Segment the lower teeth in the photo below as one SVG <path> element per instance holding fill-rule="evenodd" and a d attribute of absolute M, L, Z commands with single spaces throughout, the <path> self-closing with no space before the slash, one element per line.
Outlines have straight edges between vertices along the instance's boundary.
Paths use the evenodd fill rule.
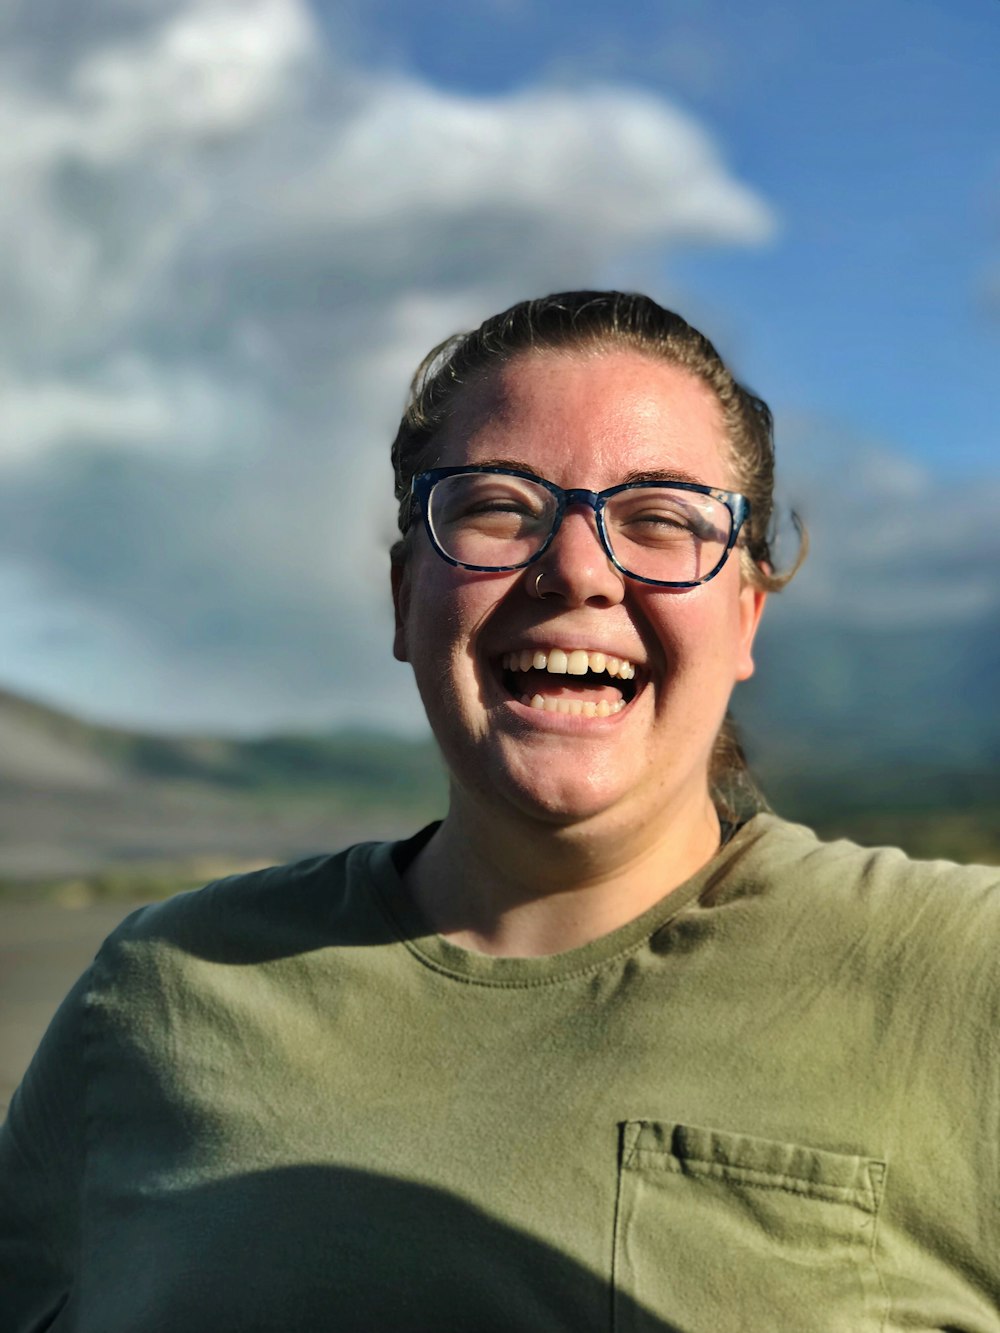
<path fill-rule="evenodd" d="M 617 713 L 625 707 L 625 700 L 621 699 L 611 704 L 604 700 L 598 703 L 564 698 L 552 699 L 537 694 L 532 697 L 525 695 L 521 697 L 521 703 L 533 709 L 586 717 L 606 717 Z"/>

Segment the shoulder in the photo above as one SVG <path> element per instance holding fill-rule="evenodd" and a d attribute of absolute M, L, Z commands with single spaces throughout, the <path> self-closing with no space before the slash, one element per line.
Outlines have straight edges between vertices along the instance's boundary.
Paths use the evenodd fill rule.
<path fill-rule="evenodd" d="M 764 895 L 778 901 L 789 920 L 811 920 L 864 942 L 864 949 L 900 963 L 924 960 L 936 970 L 942 967 L 969 968 L 973 960 L 993 958 L 1000 941 L 1000 867 L 914 860 L 896 847 L 865 848 L 845 839 L 825 843 L 810 830 L 769 815 L 758 815 L 745 830 L 747 836 L 741 871 Z"/>
<path fill-rule="evenodd" d="M 981 865 L 961 865 L 945 860 L 915 860 L 896 847 L 864 847 L 846 839 L 824 842 L 812 830 L 768 814 L 760 814 L 748 826 L 755 855 L 771 873 L 829 887 L 840 887 L 847 892 L 871 893 L 892 892 L 952 899 L 958 896 L 986 901 L 994 900 L 1000 887 L 1000 867 Z"/>
<path fill-rule="evenodd" d="M 390 859 L 392 843 L 361 843 L 338 852 L 230 876 L 135 911 L 107 938 L 97 960 L 98 969 L 119 968 L 131 959 L 150 954 L 195 955 L 208 962 L 247 963 L 288 956 L 325 944 L 348 943 L 353 934 L 371 929 L 372 881 L 381 863 Z"/>

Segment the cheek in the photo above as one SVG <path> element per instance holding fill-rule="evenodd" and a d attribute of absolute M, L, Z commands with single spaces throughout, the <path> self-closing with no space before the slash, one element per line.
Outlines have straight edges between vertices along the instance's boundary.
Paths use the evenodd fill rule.
<path fill-rule="evenodd" d="M 739 678 L 744 664 L 742 646 L 744 633 L 738 589 L 712 586 L 714 582 L 658 603 L 649 618 L 655 626 L 659 650 L 664 656 L 668 677 L 690 679 L 693 688 L 700 686 L 713 694 L 721 683 L 730 686 Z"/>
<path fill-rule="evenodd" d="M 415 552 L 408 574 L 408 595 L 406 611 L 406 636 L 410 651 L 409 659 L 418 672 L 463 673 L 473 665 L 484 632 L 494 614 L 511 593 L 516 577 L 480 575 L 451 566 L 428 551 Z"/>

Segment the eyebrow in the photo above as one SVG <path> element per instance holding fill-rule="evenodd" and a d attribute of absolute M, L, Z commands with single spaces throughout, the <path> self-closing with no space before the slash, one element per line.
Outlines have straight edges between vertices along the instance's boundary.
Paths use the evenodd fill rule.
<path fill-rule="evenodd" d="M 664 468 L 662 469 L 644 469 L 629 471 L 616 485 L 630 485 L 645 482 L 661 482 L 668 485 L 673 482 L 681 482 L 698 485 L 709 485 L 702 477 L 693 474 L 682 468 Z M 504 468 L 525 473 L 544 481 L 539 472 L 523 460 L 495 457 L 479 461 L 475 466 Z"/>
<path fill-rule="evenodd" d="M 526 473 L 539 479 L 543 479 L 538 471 L 522 460 L 499 457 L 493 457 L 477 461 L 473 466 L 488 468 L 503 468 Z"/>
<path fill-rule="evenodd" d="M 666 469 L 638 470 L 627 473 L 620 484 L 626 485 L 644 482 L 663 482 L 668 484 L 672 482 L 681 482 L 698 485 L 706 485 L 704 478 L 691 473 L 681 468 L 668 468 Z"/>

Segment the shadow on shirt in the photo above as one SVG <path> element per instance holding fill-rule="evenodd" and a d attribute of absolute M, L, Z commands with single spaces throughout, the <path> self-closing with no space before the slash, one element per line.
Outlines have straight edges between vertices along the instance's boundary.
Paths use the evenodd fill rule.
<path fill-rule="evenodd" d="M 613 1315 L 611 1283 L 545 1242 L 509 1226 L 442 1190 L 343 1167 L 303 1165 L 276 1168 L 186 1188 L 175 1179 L 142 1191 L 119 1226 L 96 1240 L 80 1326 L 114 1333 L 231 1330 L 235 1333 L 313 1333 L 330 1328 L 342 1333 L 603 1333 L 678 1333 L 677 1329 L 619 1293 Z"/>

